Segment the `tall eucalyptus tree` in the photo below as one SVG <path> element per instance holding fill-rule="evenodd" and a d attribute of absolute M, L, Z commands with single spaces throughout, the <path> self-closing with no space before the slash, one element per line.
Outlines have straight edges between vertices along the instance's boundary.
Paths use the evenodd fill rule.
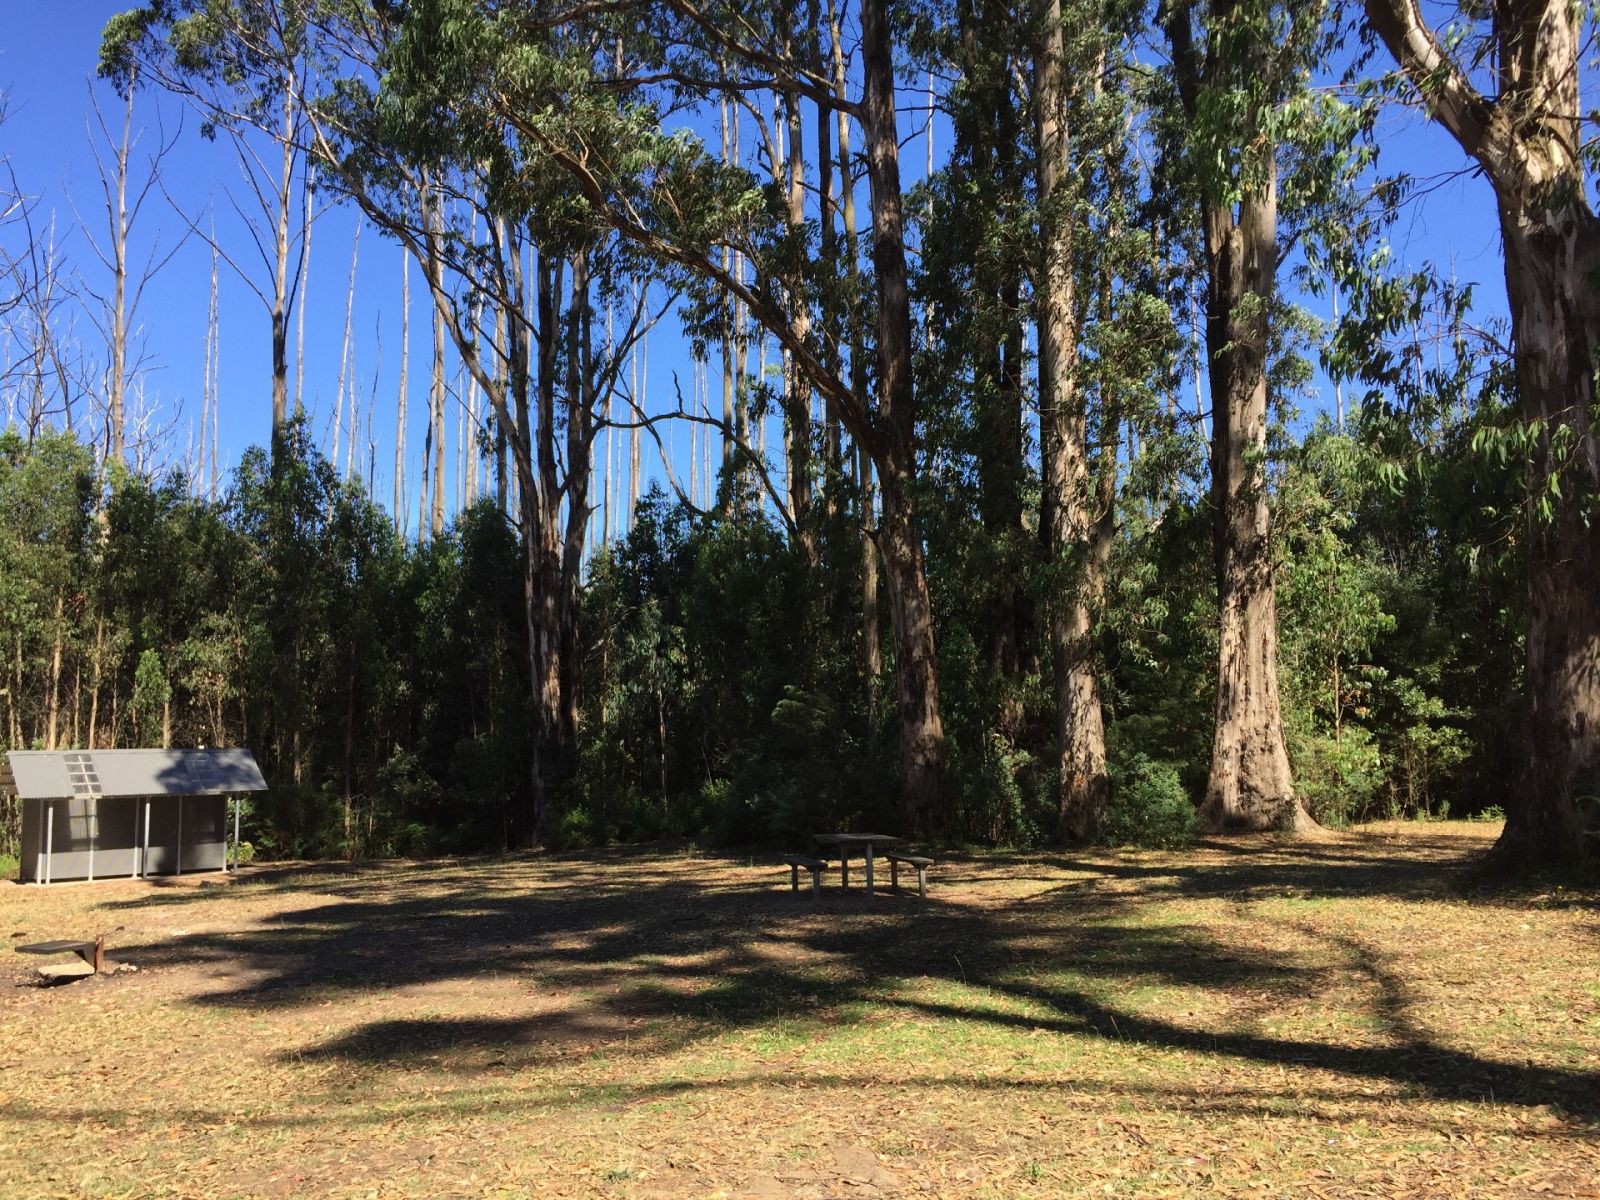
<path fill-rule="evenodd" d="M 1280 173 L 1288 126 L 1303 113 L 1310 61 L 1319 43 L 1325 14 L 1323 4 L 1279 5 L 1270 0 L 1167 0 L 1159 16 L 1170 48 L 1175 89 L 1187 132 L 1184 157 L 1197 192 L 1207 280 L 1206 353 L 1212 416 L 1211 474 L 1219 638 L 1215 736 L 1202 816 L 1210 828 L 1302 829 L 1315 823 L 1296 795 L 1285 742 L 1277 666 L 1278 629 L 1266 453 L 1273 323 L 1278 314 L 1278 274 L 1285 249 L 1280 236 Z"/>
<path fill-rule="evenodd" d="M 1455 21 L 1441 34 L 1414 0 L 1366 0 L 1367 22 L 1430 113 L 1486 175 L 1496 195 L 1511 316 L 1522 447 L 1529 456 L 1532 476 L 1528 513 L 1526 682 L 1530 735 L 1523 789 L 1507 807 L 1507 824 L 1495 854 L 1512 871 L 1574 863 L 1590 857 L 1576 800 L 1600 793 L 1600 431 L 1600 227 L 1591 192 L 1600 169 L 1600 141 L 1593 133 L 1594 113 L 1583 114 L 1581 85 L 1592 67 L 1597 20 L 1593 6 L 1544 0 L 1509 0 L 1494 7 L 1492 19 L 1461 5 Z"/>

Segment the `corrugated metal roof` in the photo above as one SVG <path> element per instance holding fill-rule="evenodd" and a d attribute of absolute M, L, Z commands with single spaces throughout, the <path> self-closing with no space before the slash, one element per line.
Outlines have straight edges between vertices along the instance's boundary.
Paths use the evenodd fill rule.
<path fill-rule="evenodd" d="M 156 749 L 82 751 L 9 751 L 8 758 L 18 795 L 24 799 L 60 799 L 80 794 L 112 797 L 125 796 L 225 794 L 266 790 L 266 783 L 249 749 L 166 750 Z"/>

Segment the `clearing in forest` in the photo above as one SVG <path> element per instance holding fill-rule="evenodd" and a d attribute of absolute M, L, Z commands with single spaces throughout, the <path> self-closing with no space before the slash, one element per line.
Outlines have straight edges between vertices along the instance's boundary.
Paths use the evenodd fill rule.
<path fill-rule="evenodd" d="M 563 856 L 259 870 L 235 880 L 0 888 L 0 933 L 11 939 L 108 934 L 108 956 L 140 969 L 49 989 L 31 985 L 34 959 L 0 954 L 0 1193 L 11 1196 L 947 1197 L 1277 1195 L 1311 1196 L 1600 1196 L 1600 916 L 1594 894 L 1463 892 L 1459 864 L 1489 844 L 1493 825 L 1379 825 L 1300 847 L 1264 841 L 1175 852 L 979 854 L 940 864 L 926 901 L 838 892 L 835 873 L 820 905 L 788 891 L 788 872 L 768 861 L 659 849 Z"/>

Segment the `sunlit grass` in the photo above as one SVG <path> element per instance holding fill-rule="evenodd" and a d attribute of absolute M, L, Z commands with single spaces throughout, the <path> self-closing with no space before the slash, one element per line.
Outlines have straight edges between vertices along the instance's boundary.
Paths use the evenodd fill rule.
<path fill-rule="evenodd" d="M 1191 852 L 967 856 L 935 868 L 929 901 L 839 892 L 833 876 L 821 905 L 789 894 L 785 872 L 765 862 L 673 851 L 269 871 L 223 886 L 114 883 L 90 887 L 0 888 L 0 924 L 29 938 L 107 933 L 112 956 L 141 970 L 46 990 L 27 985 L 32 962 L 9 954 L 0 1021 L 0 1139 L 27 1152 L 0 1157 L 0 1190 L 8 1195 L 657 1196 L 1185 1196 L 1206 1190 L 1304 1195 L 1583 1195 L 1600 1173 L 1600 990 L 1593 973 L 1600 932 L 1593 896 L 1463 892 L 1457 864 L 1493 838 L 1489 825 L 1369 829 L 1305 847 L 1202 848 Z"/>

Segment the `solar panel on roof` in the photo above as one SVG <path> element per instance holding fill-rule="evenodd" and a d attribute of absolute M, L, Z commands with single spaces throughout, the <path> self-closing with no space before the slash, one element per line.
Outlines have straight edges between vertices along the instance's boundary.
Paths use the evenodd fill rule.
<path fill-rule="evenodd" d="M 223 782 L 219 764 L 212 756 L 204 754 L 192 754 L 184 756 L 183 765 L 193 791 L 197 793 L 203 793 L 219 789 Z"/>
<path fill-rule="evenodd" d="M 65 763 L 74 796 L 80 798 L 101 796 L 100 780 L 91 756 L 83 751 L 65 754 Z"/>

